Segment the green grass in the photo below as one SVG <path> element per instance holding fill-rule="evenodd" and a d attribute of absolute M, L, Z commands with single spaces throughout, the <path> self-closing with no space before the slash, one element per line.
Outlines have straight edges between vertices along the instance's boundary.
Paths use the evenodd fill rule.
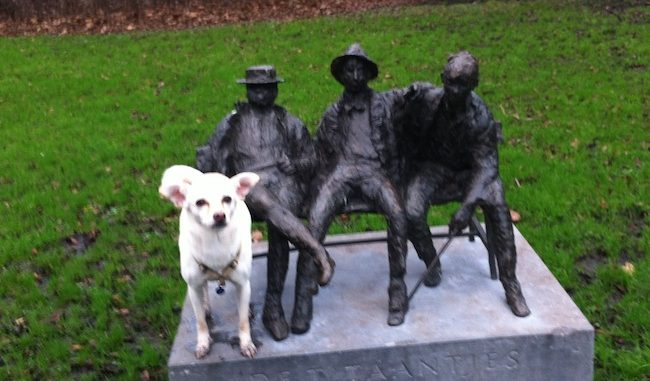
<path fill-rule="evenodd" d="M 373 83 L 376 90 L 405 86 L 418 79 L 437 82 L 447 54 L 468 48 L 481 61 L 481 83 L 477 90 L 503 125 L 506 140 L 501 149 L 501 169 L 511 206 L 523 215 L 518 227 L 596 328 L 596 380 L 650 380 L 650 265 L 646 254 L 650 251 L 650 102 L 649 96 L 650 12 L 647 8 L 630 8 L 618 16 L 576 3 L 561 6 L 553 2 L 518 3 L 487 2 L 473 5 L 429 6 L 351 16 L 285 23 L 264 23 L 178 32 L 137 33 L 125 35 L 49 37 L 0 39 L 0 227 L 0 379 L 138 379 L 144 370 L 154 379 L 166 378 L 166 360 L 178 321 L 185 288 L 179 274 L 176 244 L 177 212 L 156 194 L 161 173 L 168 165 L 194 162 L 194 148 L 207 140 L 214 126 L 245 93 L 235 81 L 249 64 L 273 63 L 283 78 L 278 102 L 303 119 L 313 132 L 326 106 L 340 95 L 342 89 L 329 74 L 329 62 L 355 40 L 360 42 L 380 67 L 380 77 Z M 350 221 L 332 227 L 331 233 L 384 228 L 383 221 L 375 217 L 353 216 Z M 95 245 L 81 254 L 65 248 L 64 238 L 78 232 L 99 231 Z M 453 210 L 453 206 L 432 210 L 429 222 L 444 225 Z M 597 258 L 590 276 L 578 266 L 586 258 Z M 634 265 L 634 271 L 624 271 L 626 261 Z"/>

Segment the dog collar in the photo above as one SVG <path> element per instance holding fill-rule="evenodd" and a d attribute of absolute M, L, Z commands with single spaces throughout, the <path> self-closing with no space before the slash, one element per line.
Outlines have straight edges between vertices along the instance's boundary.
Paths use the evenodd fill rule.
<path fill-rule="evenodd" d="M 230 276 L 239 264 L 239 252 L 236 257 L 220 272 L 214 270 L 202 263 L 198 261 L 199 267 L 202 272 L 209 275 L 209 276 L 217 279 L 220 284 L 220 288 L 224 286 L 226 281 L 230 279 Z"/>

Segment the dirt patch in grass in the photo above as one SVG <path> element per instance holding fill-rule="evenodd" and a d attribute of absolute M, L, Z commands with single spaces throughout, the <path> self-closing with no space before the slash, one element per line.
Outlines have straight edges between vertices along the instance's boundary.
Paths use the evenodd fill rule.
<path fill-rule="evenodd" d="M 607 263 L 607 253 L 602 249 L 594 249 L 596 250 L 587 253 L 577 258 L 575 262 L 578 272 L 584 284 L 589 284 L 593 282 L 597 275 L 597 271 L 599 267 Z"/>
<path fill-rule="evenodd" d="M 63 238 L 63 243 L 67 250 L 80 254 L 86 251 L 89 247 L 93 245 L 100 234 L 100 230 L 92 230 L 88 232 L 75 233 L 67 237 Z"/>

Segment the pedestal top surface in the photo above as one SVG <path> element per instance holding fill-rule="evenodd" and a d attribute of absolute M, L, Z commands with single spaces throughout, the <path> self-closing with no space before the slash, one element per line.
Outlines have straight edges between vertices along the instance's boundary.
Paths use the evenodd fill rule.
<path fill-rule="evenodd" d="M 252 293 L 251 301 L 253 309 L 252 331 L 254 340 L 259 344 L 257 358 L 287 357 L 298 354 L 354 351 L 363 348 L 375 348 L 526 335 L 531 336 L 551 334 L 559 335 L 592 330 L 591 326 L 521 234 L 515 229 L 517 253 L 517 275 L 532 314 L 524 319 L 514 316 L 506 303 L 504 291 L 499 281 L 490 279 L 487 251 L 479 239 L 471 243 L 467 237 L 456 237 L 441 259 L 443 275 L 441 284 L 433 288 L 421 287 L 413 298 L 404 324 L 394 327 L 386 325 L 388 302 L 388 261 L 385 242 L 330 247 L 328 250 L 337 263 L 336 271 L 330 285 L 321 289 L 314 299 L 314 315 L 310 331 L 302 335 L 291 334 L 285 341 L 275 342 L 262 325 L 261 318 L 266 282 L 266 258 L 253 260 Z M 246 361 L 233 344 L 238 328 L 236 293 L 233 285 L 227 285 L 225 294 L 217 295 L 214 291 L 215 285 L 210 284 L 211 308 L 214 323 L 210 331 L 215 341 L 207 358 L 200 360 L 194 359 L 193 349 L 196 342 L 195 320 L 188 299 L 184 305 L 181 321 L 169 361 L 169 367 L 199 362 Z M 409 291 L 425 271 L 425 267 L 409 243 L 406 282 Z M 286 317 L 290 319 L 293 305 L 296 253 L 292 252 L 283 300 Z M 383 237 L 385 232 L 328 237 L 327 242 L 357 238 L 365 239 Z M 253 247 L 256 252 L 265 251 L 265 243 L 258 243 Z M 433 242 L 438 249 L 444 244 L 445 239 L 437 239 Z M 431 228 L 436 233 L 444 233 L 447 228 Z"/>

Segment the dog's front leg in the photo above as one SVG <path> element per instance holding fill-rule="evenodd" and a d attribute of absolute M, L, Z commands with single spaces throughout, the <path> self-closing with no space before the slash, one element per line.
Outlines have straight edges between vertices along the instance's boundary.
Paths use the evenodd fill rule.
<path fill-rule="evenodd" d="M 250 283 L 246 281 L 241 283 L 236 283 L 239 296 L 239 329 L 240 351 L 243 356 L 251 358 L 255 356 L 257 350 L 252 340 L 250 332 L 249 313 L 249 306 L 251 291 Z"/>
<path fill-rule="evenodd" d="M 204 285 L 203 284 L 195 286 L 188 285 L 188 293 L 195 314 L 197 331 L 197 343 L 195 353 L 196 357 L 200 359 L 206 356 L 209 352 L 211 340 L 206 319 L 206 311 L 204 308 Z"/>
<path fill-rule="evenodd" d="M 203 307 L 205 312 L 205 316 L 207 320 L 211 320 L 211 316 L 210 307 L 209 297 L 208 282 L 206 281 L 203 286 Z"/>

